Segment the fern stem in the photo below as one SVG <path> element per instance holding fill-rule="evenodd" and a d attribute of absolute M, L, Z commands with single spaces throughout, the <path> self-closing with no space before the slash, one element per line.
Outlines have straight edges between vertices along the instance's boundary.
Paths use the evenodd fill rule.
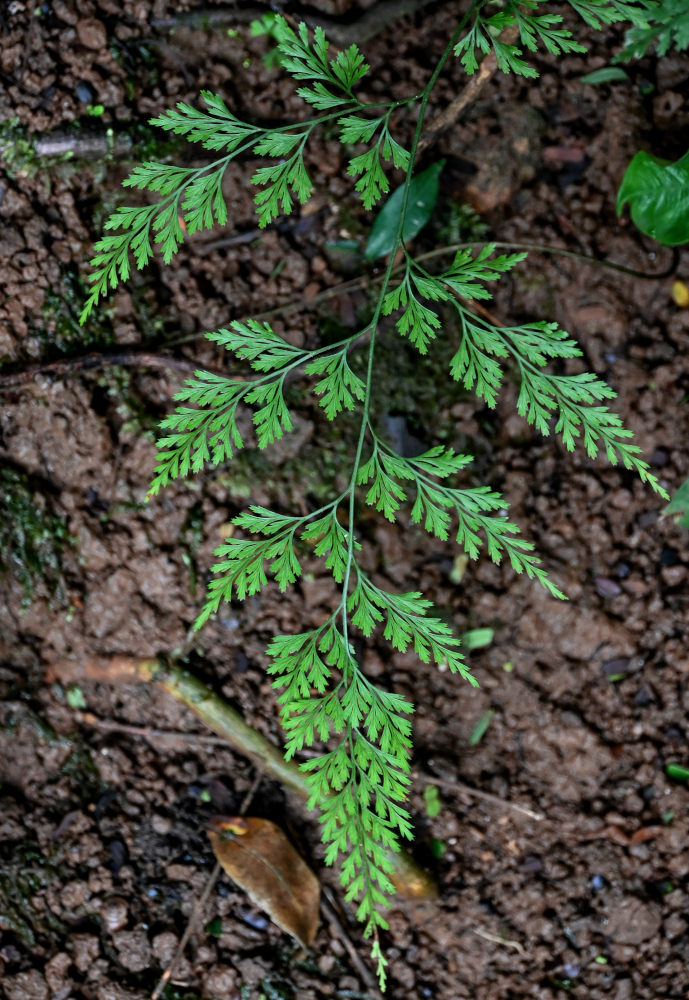
<path fill-rule="evenodd" d="M 382 313 L 383 303 L 394 270 L 397 250 L 403 243 L 404 224 L 415 160 L 429 98 L 441 72 L 474 9 L 483 1 L 479 0 L 466 13 L 453 34 L 422 93 L 417 123 L 411 146 L 409 162 L 406 173 L 401 209 L 395 237 L 379 292 L 372 320 L 361 332 L 371 331 L 368 352 L 365 388 L 360 427 L 349 487 L 349 502 L 347 558 L 343 581 L 340 608 L 342 620 L 342 632 L 349 668 L 356 674 L 363 674 L 350 650 L 348 634 L 348 591 L 354 557 L 355 536 L 354 532 L 356 486 L 365 442 L 370 424 L 369 414 L 371 401 L 376 334 Z M 370 910 L 366 931 L 373 934 L 372 957 L 376 958 L 378 975 L 383 988 L 385 981 L 385 961 L 381 952 L 378 933 L 373 914 L 375 896 L 370 867 L 372 862 L 367 845 L 367 837 L 363 827 L 361 810 L 363 806 L 359 798 L 355 803 L 355 822 L 359 835 L 359 845 L 365 890 L 363 898 L 369 900 Z M 352 728 L 350 724 L 345 733 L 354 775 L 358 769 Z M 345 671 L 343 678 L 345 685 L 348 679 Z"/>
<path fill-rule="evenodd" d="M 457 26 L 422 93 L 417 123 L 410 150 L 410 156 L 405 178 L 401 209 L 396 233 L 379 293 L 372 320 L 362 332 L 370 328 L 371 334 L 368 352 L 365 397 L 363 402 L 361 423 L 350 483 L 348 556 L 343 585 L 342 611 L 344 639 L 347 645 L 348 628 L 346 604 L 354 550 L 355 486 L 368 427 L 372 388 L 373 365 L 376 334 L 387 289 L 395 267 L 396 251 L 402 243 L 405 218 L 416 155 L 422 131 L 426 108 L 433 89 L 456 43 L 475 9 L 482 6 L 483 0 L 477 0 L 469 9 Z"/>

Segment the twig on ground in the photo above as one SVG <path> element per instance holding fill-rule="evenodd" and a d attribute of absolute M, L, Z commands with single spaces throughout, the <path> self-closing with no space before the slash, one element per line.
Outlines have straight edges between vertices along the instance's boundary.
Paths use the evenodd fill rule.
<path fill-rule="evenodd" d="M 643 280 L 656 281 L 666 278 L 676 270 L 679 262 L 679 252 L 677 247 L 667 249 L 672 249 L 672 261 L 660 272 L 651 272 L 641 271 L 616 262 L 560 247 L 547 245 L 506 241 L 482 240 L 480 241 L 468 241 L 436 248 L 416 257 L 418 261 L 429 260 L 438 256 L 444 256 L 453 251 L 472 248 L 481 249 L 489 242 L 498 249 L 509 249 L 565 257 L 598 267 L 613 270 L 620 273 Z"/>
<path fill-rule="evenodd" d="M 198 369 L 198 363 L 178 358 L 138 351 L 127 351 L 114 354 L 92 354 L 80 357 L 61 359 L 54 362 L 36 366 L 14 373 L 0 374 L 0 392 L 6 390 L 28 384 L 41 375 L 59 377 L 76 374 L 80 372 L 116 366 L 152 368 L 171 368 L 182 372 L 191 374 Z"/>
<path fill-rule="evenodd" d="M 75 713 L 75 722 L 105 732 L 113 732 L 142 737 L 153 744 L 162 739 L 182 741 L 194 745 L 214 747 L 227 747 L 229 742 L 221 737 L 175 731 L 161 730 L 118 722 L 114 720 L 102 719 L 89 712 Z"/>
<path fill-rule="evenodd" d="M 529 808 L 502 798 L 459 781 L 446 779 L 432 774 L 425 776 L 429 782 L 444 788 L 466 794 L 472 797 L 481 799 L 505 809 L 509 809 L 523 814 L 534 820 L 542 821 L 546 818 L 544 814 L 535 811 Z"/>
<path fill-rule="evenodd" d="M 180 942 L 172 958 L 151 995 L 151 1000 L 158 1000 L 171 978 L 180 960 L 201 913 L 207 902 L 214 887 L 221 870 L 221 865 L 217 862 L 204 888 L 203 892 L 195 904 Z"/>
<path fill-rule="evenodd" d="M 151 1000 L 157 1000 L 169 982 L 184 953 L 186 947 L 221 872 L 221 864 L 217 862 L 208 880 L 200 897 L 194 906 L 183 935 L 168 965 L 164 971 L 159 982 L 151 995 Z M 263 777 L 263 770 L 259 769 L 250 788 L 245 796 L 239 811 L 239 816 L 244 816 L 250 805 Z"/>
<path fill-rule="evenodd" d="M 504 938 L 490 933 L 481 928 L 471 928 L 472 933 L 486 940 L 503 946 L 512 948 L 518 952 L 521 956 L 526 956 L 527 952 L 521 943 L 516 940 Z"/>
<path fill-rule="evenodd" d="M 475 100 L 484 86 L 494 75 L 498 69 L 495 53 L 491 51 L 481 62 L 477 70 L 457 96 L 432 120 L 424 131 L 418 145 L 418 151 L 422 152 L 435 142 L 441 134 L 449 128 L 454 123 L 465 108 Z M 511 45 L 517 37 L 518 30 L 515 26 L 505 30 L 500 37 L 501 41 Z"/>
<path fill-rule="evenodd" d="M 240 807 L 238 815 L 243 816 L 245 815 L 263 779 L 264 775 L 262 768 L 258 768 L 253 781 L 244 798 Z"/>
<path fill-rule="evenodd" d="M 37 365 L 23 371 L 0 375 L 0 392 L 29 383 L 39 375 L 69 376 L 84 371 L 119 365 L 129 367 L 173 368 L 184 372 L 193 373 L 198 367 L 198 363 L 156 354 L 134 351 L 115 354 L 93 354 L 77 358 L 59 360 L 45 365 Z M 608 269 L 643 280 L 660 281 L 675 272 L 679 259 L 678 247 L 672 248 L 672 262 L 661 272 L 656 273 L 640 271 L 618 263 L 597 258 L 563 248 L 537 244 L 527 244 L 497 241 L 493 243 L 497 249 L 521 250 L 565 257 Z M 375 284 L 382 280 L 380 276 L 365 274 L 325 289 L 306 302 L 303 298 L 250 315 L 253 320 L 262 321 L 302 309 L 309 310 L 336 296 Z M 468 241 L 444 246 L 420 255 L 415 259 L 422 261 L 463 249 L 484 247 L 488 241 Z M 161 346 L 166 349 L 202 339 L 205 335 L 205 330 L 167 340 Z M 470 307 L 480 309 L 476 300 L 472 300 Z"/>
<path fill-rule="evenodd" d="M 327 886 L 321 886 L 321 900 L 320 905 L 322 913 L 337 933 L 338 938 L 346 949 L 353 967 L 360 977 L 371 997 L 376 999 L 382 996 L 378 988 L 375 978 L 360 956 L 349 936 L 346 928 L 337 913 L 335 902 Z"/>
<path fill-rule="evenodd" d="M 73 130 L 66 131 L 59 129 L 44 133 L 38 133 L 28 137 L 33 144 L 33 152 L 38 157 L 46 158 L 102 159 L 106 157 L 121 158 L 131 157 L 134 149 L 134 139 L 124 126 L 120 126 L 117 132 L 106 128 L 77 132 Z"/>
<path fill-rule="evenodd" d="M 672 248 L 672 260 L 664 270 L 656 273 L 640 271 L 615 262 L 602 259 L 560 247 L 537 244 L 484 240 L 482 241 L 467 241 L 443 246 L 417 256 L 416 260 L 421 262 L 440 256 L 445 256 L 463 249 L 482 248 L 488 243 L 493 243 L 497 249 L 523 250 L 529 252 L 565 257 L 591 265 L 608 269 L 642 280 L 657 281 L 666 278 L 676 270 L 679 259 L 678 248 Z M 252 319 L 263 321 L 299 310 L 311 310 L 332 298 L 350 291 L 363 290 L 369 285 L 374 286 L 382 280 L 382 275 L 364 274 L 327 288 L 307 301 L 302 298 L 251 315 Z M 165 341 L 164 347 L 171 347 L 201 339 L 205 336 L 204 330 Z M 402 265 L 393 271 L 393 275 L 403 269 L 407 265 Z"/>
<path fill-rule="evenodd" d="M 364 43 L 374 37 L 400 17 L 416 13 L 437 0 L 380 0 L 351 23 L 321 14 L 314 14 L 311 8 L 302 9 L 297 5 L 289 8 L 290 16 L 304 21 L 311 26 L 319 26 L 324 29 L 330 41 L 339 46 Z M 201 8 L 169 17 L 151 18 L 150 25 L 154 30 L 169 31 L 183 27 L 206 30 L 216 28 L 229 27 L 259 19 L 270 9 L 266 4 L 250 3 L 241 6 Z"/>

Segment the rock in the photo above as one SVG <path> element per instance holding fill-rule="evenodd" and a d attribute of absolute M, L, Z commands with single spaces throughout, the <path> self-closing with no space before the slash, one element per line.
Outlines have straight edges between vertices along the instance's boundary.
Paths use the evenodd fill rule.
<path fill-rule="evenodd" d="M 76 97 L 83 103 L 90 104 L 94 102 L 96 95 L 94 88 L 86 81 L 79 81 L 76 86 Z"/>
<path fill-rule="evenodd" d="M 597 593 L 604 598 L 613 597 L 621 593 L 621 587 L 614 581 L 605 577 L 596 577 L 594 583 Z"/>
<path fill-rule="evenodd" d="M 135 992 L 124 988 L 114 983 L 104 983 L 97 988 L 96 1000 L 148 1000 L 150 993 Z"/>
<path fill-rule="evenodd" d="M 687 932 L 687 917 L 680 913 L 673 913 L 664 920 L 663 929 L 666 937 L 670 940 L 681 937 Z"/>
<path fill-rule="evenodd" d="M 115 630 L 130 613 L 131 607 L 131 599 L 137 588 L 137 580 L 131 572 L 123 568 L 117 570 L 105 579 L 101 586 L 93 588 L 87 597 L 85 615 L 87 626 L 97 638 L 102 638 Z"/>
<path fill-rule="evenodd" d="M 65 1000 L 72 993 L 72 982 L 69 976 L 69 969 L 72 963 L 72 957 L 66 952 L 58 952 L 47 961 L 45 968 L 45 977 L 51 993 L 51 1000 Z"/>

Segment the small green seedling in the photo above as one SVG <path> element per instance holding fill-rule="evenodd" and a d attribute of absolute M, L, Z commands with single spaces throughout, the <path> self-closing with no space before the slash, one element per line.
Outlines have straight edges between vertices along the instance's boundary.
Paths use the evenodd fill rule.
<path fill-rule="evenodd" d="M 478 745 L 483 738 L 488 729 L 493 717 L 494 713 L 492 710 L 487 710 L 482 715 L 476 724 L 469 737 L 469 745 L 474 746 Z"/>
<path fill-rule="evenodd" d="M 82 689 L 76 685 L 72 685 L 66 689 L 65 696 L 69 707 L 76 711 L 86 710 L 87 704 Z"/>
<path fill-rule="evenodd" d="M 424 788 L 424 799 L 427 815 L 429 819 L 433 819 L 438 816 L 442 809 L 442 803 L 439 794 L 438 789 L 435 785 L 429 784 Z"/>

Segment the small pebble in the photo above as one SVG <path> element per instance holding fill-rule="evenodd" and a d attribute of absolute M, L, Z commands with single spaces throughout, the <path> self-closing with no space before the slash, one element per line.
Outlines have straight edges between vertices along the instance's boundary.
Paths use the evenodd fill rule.
<path fill-rule="evenodd" d="M 680 585 L 684 582 L 687 572 L 686 567 L 682 565 L 665 566 L 661 572 L 661 577 L 664 583 L 669 587 L 676 587 Z"/>
<path fill-rule="evenodd" d="M 204 995 L 211 995 L 219 1000 L 228 1000 L 237 996 L 237 974 L 235 970 L 227 965 L 218 964 L 204 976 Z"/>
<path fill-rule="evenodd" d="M 635 707 L 643 708 L 651 703 L 655 700 L 652 692 L 647 685 L 642 684 L 635 696 L 634 701 Z"/>
<path fill-rule="evenodd" d="M 630 662 L 628 657 L 619 657 L 605 662 L 602 666 L 603 671 L 606 676 L 612 676 L 627 673 Z"/>
<path fill-rule="evenodd" d="M 628 564 L 622 561 L 615 563 L 613 570 L 617 578 L 623 580 L 627 578 L 630 574 L 631 570 Z"/>
<path fill-rule="evenodd" d="M 255 911 L 246 909 L 247 910 L 239 910 L 238 915 L 243 922 L 255 929 L 261 931 L 265 930 L 268 925 L 267 919 L 261 914 Z"/>
<path fill-rule="evenodd" d="M 96 95 L 94 88 L 86 81 L 79 81 L 76 86 L 76 96 L 82 103 L 91 104 L 94 102 Z"/>
<path fill-rule="evenodd" d="M 43 1000 L 48 1000 L 49 992 L 48 987 L 41 973 L 37 970 L 19 972 L 16 976 L 6 977 L 3 983 L 7 1000 Z"/>
<path fill-rule="evenodd" d="M 327 975 L 333 970 L 336 960 L 334 956 L 329 954 L 320 957 L 318 961 L 318 967 L 320 972 Z"/>
<path fill-rule="evenodd" d="M 608 578 L 602 577 L 597 577 L 594 582 L 597 593 L 603 597 L 610 597 L 617 596 L 621 591 L 620 586 L 614 581 Z"/>
<path fill-rule="evenodd" d="M 155 832 L 160 835 L 165 835 L 169 833 L 172 828 L 172 822 L 169 818 L 156 813 L 152 816 L 151 824 L 154 831 Z"/>
<path fill-rule="evenodd" d="M 143 925 L 139 928 L 129 931 L 121 931 L 114 935 L 113 940 L 120 962 L 127 971 L 134 973 L 141 973 L 151 965 L 151 951 L 146 932 Z"/>
<path fill-rule="evenodd" d="M 179 943 L 177 935 L 170 931 L 165 931 L 153 937 L 152 946 L 153 953 L 162 965 L 166 966 L 171 962 Z"/>
<path fill-rule="evenodd" d="M 540 857 L 533 855 L 527 855 L 519 867 L 520 871 L 527 873 L 537 873 L 543 871 L 544 867 L 542 859 Z"/>

